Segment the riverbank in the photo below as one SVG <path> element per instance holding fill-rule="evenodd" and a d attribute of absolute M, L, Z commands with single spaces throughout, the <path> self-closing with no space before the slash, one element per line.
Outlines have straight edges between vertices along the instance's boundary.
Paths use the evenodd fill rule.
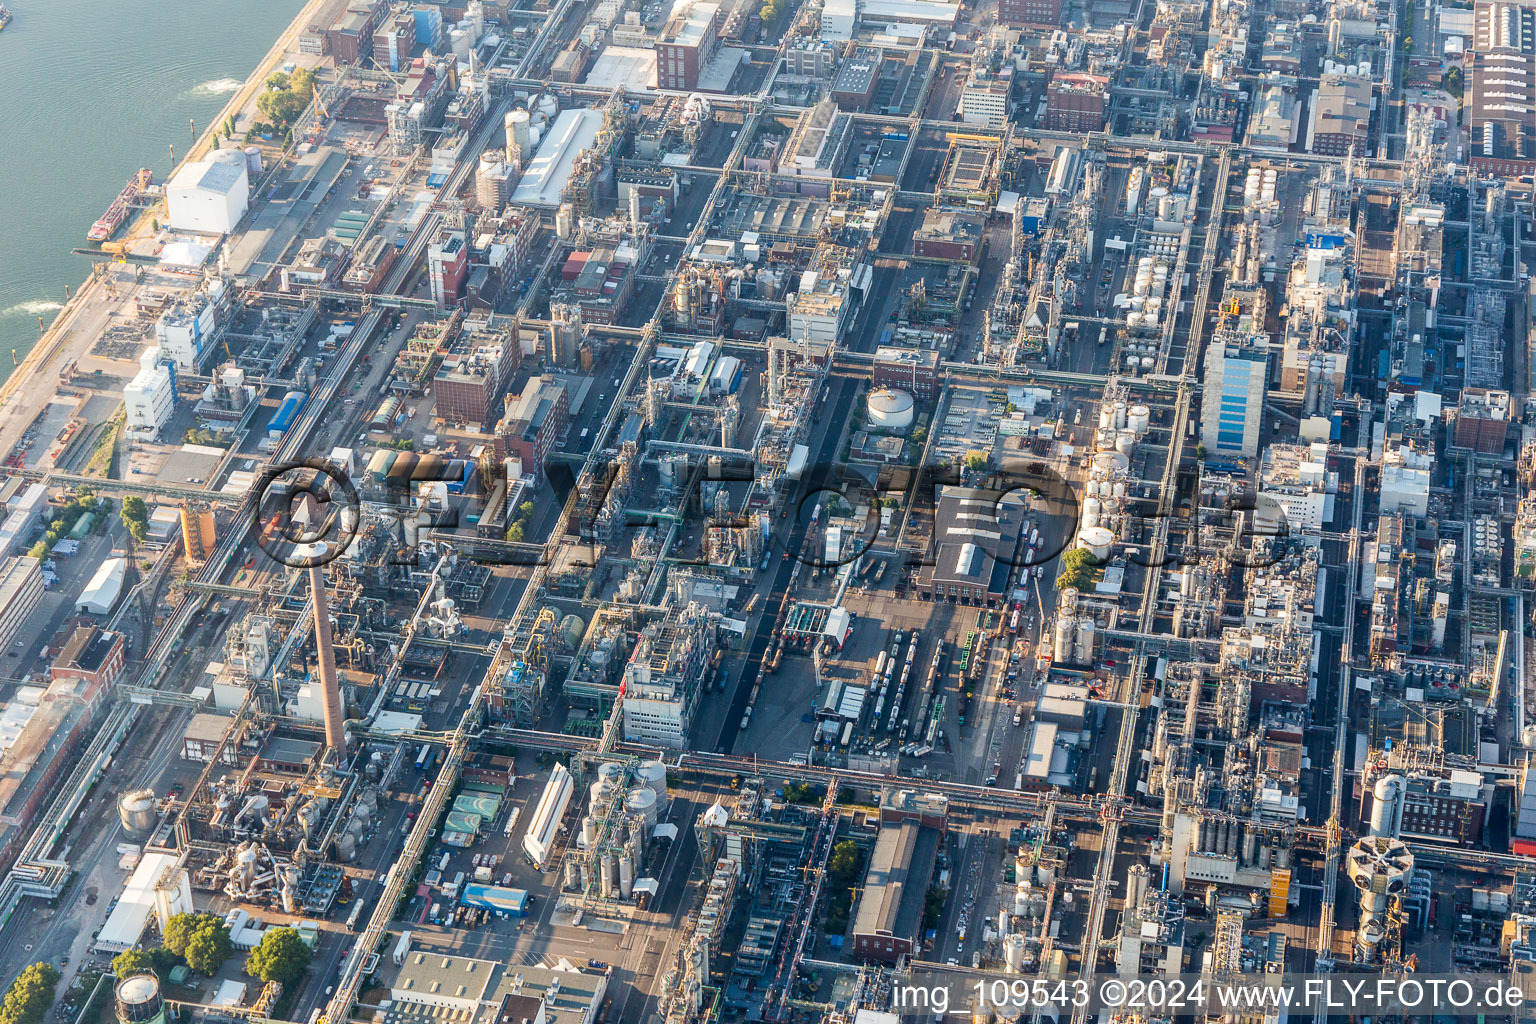
<path fill-rule="evenodd" d="M 81 308 L 101 301 L 100 286 L 95 274 L 88 274 L 52 323 L 0 386 L 0 453 L 11 450 L 57 387 L 57 380 L 48 377 L 71 358 L 78 358 L 94 339 L 94 335 L 76 331 L 74 325 Z M 216 129 L 230 116 L 244 109 L 260 91 L 266 78 L 281 66 L 301 31 L 316 20 L 318 13 L 336 0 L 308 0 L 236 91 L 208 123 L 171 173 L 209 153 Z"/>

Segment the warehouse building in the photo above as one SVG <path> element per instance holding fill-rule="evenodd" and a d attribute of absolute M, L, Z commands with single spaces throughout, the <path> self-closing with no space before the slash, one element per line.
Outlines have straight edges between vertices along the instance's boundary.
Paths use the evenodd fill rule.
<path fill-rule="evenodd" d="M 937 857 L 942 834 L 938 829 L 909 821 L 896 827 L 882 829 L 871 853 L 852 928 L 855 957 L 892 963 L 916 950 L 921 930 L 927 891 Z"/>

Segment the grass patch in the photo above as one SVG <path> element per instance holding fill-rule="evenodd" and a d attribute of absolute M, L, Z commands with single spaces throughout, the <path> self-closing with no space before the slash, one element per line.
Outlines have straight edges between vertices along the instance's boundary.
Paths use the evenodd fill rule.
<path fill-rule="evenodd" d="M 107 426 L 83 471 L 83 475 L 115 479 L 118 474 L 117 442 L 125 422 L 125 410 L 119 410 L 108 422 Z"/>

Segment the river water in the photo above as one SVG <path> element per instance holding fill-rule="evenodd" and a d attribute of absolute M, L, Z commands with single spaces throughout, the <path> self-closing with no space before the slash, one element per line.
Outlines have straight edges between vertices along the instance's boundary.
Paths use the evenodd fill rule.
<path fill-rule="evenodd" d="M 39 336 L 38 315 L 52 319 L 62 303 L 66 286 L 72 289 L 89 273 L 89 259 L 71 253 L 135 170 L 148 166 L 161 181 L 171 170 L 170 145 L 183 156 L 192 142 L 189 118 L 202 132 L 304 4 L 302 0 L 5 0 L 15 18 L 0 35 L 0 380 L 12 371 L 9 348 L 22 357 Z"/>

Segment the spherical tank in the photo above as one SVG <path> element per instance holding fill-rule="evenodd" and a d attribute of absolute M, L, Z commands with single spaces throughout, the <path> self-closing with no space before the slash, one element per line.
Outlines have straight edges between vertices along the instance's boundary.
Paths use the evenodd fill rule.
<path fill-rule="evenodd" d="M 867 406 L 870 419 L 874 425 L 883 429 L 900 431 L 909 428 L 913 424 L 915 403 L 911 395 L 901 390 L 881 388 L 870 392 L 867 398 Z"/>
<path fill-rule="evenodd" d="M 1079 544 L 1086 549 L 1097 559 L 1101 561 L 1107 560 L 1111 552 L 1113 541 L 1113 534 L 1107 528 L 1100 526 L 1082 528 L 1078 535 Z"/>
<path fill-rule="evenodd" d="M 143 789 L 122 794 L 119 798 L 118 803 L 121 824 L 126 831 L 138 834 L 148 833 L 153 827 L 156 821 L 155 798 L 153 790 Z"/>
<path fill-rule="evenodd" d="M 572 650 L 578 649 L 585 632 L 586 624 L 579 615 L 569 614 L 560 621 L 559 632 L 566 645 Z"/>

